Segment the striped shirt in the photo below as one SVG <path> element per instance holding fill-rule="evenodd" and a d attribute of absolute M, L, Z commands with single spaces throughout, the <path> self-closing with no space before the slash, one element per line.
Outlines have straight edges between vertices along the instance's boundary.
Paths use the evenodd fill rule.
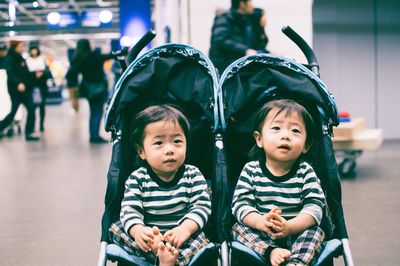
<path fill-rule="evenodd" d="M 243 169 L 235 190 L 232 205 L 232 211 L 237 220 L 242 223 L 245 216 L 253 211 L 262 214 L 266 214 L 275 206 L 282 210 L 282 217 L 289 219 L 296 217 L 299 213 L 306 213 L 312 216 L 319 225 L 322 219 L 325 197 L 320 182 L 311 166 L 306 162 L 297 162 L 288 174 L 278 177 L 271 174 L 265 165 L 265 162 L 253 161 L 246 164 Z"/>
<path fill-rule="evenodd" d="M 182 165 L 178 171 L 174 179 L 170 182 L 164 182 L 154 173 L 150 167 L 142 167 L 132 173 L 125 183 L 125 191 L 123 200 L 121 206 L 120 219 L 125 230 L 129 235 L 129 230 L 133 225 L 140 224 L 151 227 L 156 226 L 160 228 L 161 234 L 177 226 L 186 219 L 190 219 L 197 223 L 200 229 L 204 227 L 211 213 L 211 201 L 207 189 L 207 184 L 205 179 L 201 173 L 195 166 L 187 165 Z"/>

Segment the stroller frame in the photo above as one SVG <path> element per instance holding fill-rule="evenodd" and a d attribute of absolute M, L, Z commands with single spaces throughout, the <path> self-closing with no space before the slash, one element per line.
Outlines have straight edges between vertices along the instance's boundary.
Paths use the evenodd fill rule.
<path fill-rule="evenodd" d="M 218 200 L 213 201 L 213 210 L 215 217 L 214 225 L 218 228 L 215 241 L 208 248 L 213 254 L 217 256 L 219 265 L 228 266 L 234 263 L 235 254 L 246 256 L 253 262 L 262 265 L 263 261 L 254 251 L 230 240 L 230 197 L 228 174 L 229 162 L 224 146 L 227 131 L 229 127 L 226 100 L 226 96 L 223 87 L 225 81 L 230 79 L 234 75 L 236 70 L 246 66 L 256 61 L 266 64 L 273 64 L 277 63 L 281 66 L 296 71 L 312 80 L 325 98 L 328 108 L 317 107 L 318 112 L 325 118 L 322 124 L 326 143 L 331 145 L 330 138 L 333 126 L 337 125 L 337 110 L 336 105 L 331 95 L 327 90 L 325 85 L 319 78 L 319 66 L 311 49 L 291 28 L 284 28 L 284 33 L 300 47 L 309 61 L 309 65 L 305 66 L 285 58 L 267 55 L 248 56 L 237 60 L 227 68 L 219 80 L 217 73 L 210 60 L 199 51 L 192 47 L 180 44 L 167 44 L 151 50 L 137 59 L 131 55 L 132 62 L 127 61 L 129 66 L 125 71 L 116 85 L 116 89 L 108 105 L 105 123 L 106 130 L 112 132 L 114 145 L 121 140 L 121 132 L 117 125 L 120 121 L 121 111 L 119 96 L 126 79 L 142 66 L 142 62 L 147 60 L 152 61 L 160 52 L 175 49 L 176 55 L 193 56 L 200 60 L 199 63 L 205 68 L 213 82 L 213 99 L 210 103 L 213 121 L 211 126 L 215 164 L 215 180 L 213 180 L 213 194 L 218 196 Z M 338 179 L 336 162 L 333 157 L 334 166 L 329 171 L 334 184 L 339 186 L 339 194 L 332 198 L 334 203 L 340 206 L 339 215 L 339 227 L 336 231 L 336 238 L 329 241 L 323 253 L 318 259 L 316 265 L 322 265 L 333 264 L 333 256 L 343 255 L 345 265 L 352 266 L 353 262 L 344 221 L 341 203 L 340 186 Z M 113 244 L 109 245 L 102 235 L 98 265 L 106 265 L 108 259 L 116 260 L 121 259 L 122 262 L 132 261 L 128 254 Z M 201 265 L 201 254 L 192 259 L 191 265 Z M 264 93 L 260 100 L 265 100 L 264 96 L 269 96 L 275 87 Z M 135 54 L 142 49 L 135 48 Z M 106 215 L 108 205 L 106 196 Z M 138 265 L 144 265 L 139 260 Z M 105 217 L 103 214 L 103 227 Z"/>

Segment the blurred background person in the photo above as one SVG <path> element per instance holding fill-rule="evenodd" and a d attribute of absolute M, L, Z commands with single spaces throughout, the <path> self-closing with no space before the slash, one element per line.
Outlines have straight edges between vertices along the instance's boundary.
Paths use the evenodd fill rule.
<path fill-rule="evenodd" d="M 46 105 L 46 101 L 48 94 L 49 89 L 47 83 L 48 79 L 52 78 L 51 72 L 49 70 L 44 57 L 42 56 L 38 44 L 32 44 L 29 49 L 29 56 L 26 60 L 27 66 L 32 75 L 32 82 L 33 90 L 38 89 L 40 93 L 38 97 L 39 99 L 36 103 L 34 99 L 34 104 L 39 107 L 40 119 L 40 131 L 42 132 L 44 131 L 45 109 Z"/>
<path fill-rule="evenodd" d="M 9 111 L 8 101 L 9 97 L 7 87 L 7 79 L 5 67 L 5 61 L 7 53 L 7 46 L 4 42 L 0 42 L 0 119 L 2 119 L 4 115 L 7 115 Z M 0 140 L 3 136 L 3 133 L 4 132 L 0 131 Z"/>
<path fill-rule="evenodd" d="M 34 134 L 35 121 L 34 106 L 32 96 L 32 78 L 27 66 L 26 62 L 22 55 L 26 51 L 26 46 L 25 42 L 17 40 L 10 40 L 10 47 L 7 53 L 5 64 L 7 72 L 7 82 L 8 90 L 11 100 L 11 111 L 0 123 L 0 133 L 11 124 L 18 109 L 21 103 L 24 105 L 27 111 L 27 116 L 25 128 L 25 139 L 28 141 L 36 141 L 40 138 Z"/>
<path fill-rule="evenodd" d="M 254 32 L 254 39 L 255 37 L 254 45 L 254 49 L 259 53 L 267 53 L 269 52 L 267 48 L 268 41 L 268 37 L 265 31 L 265 29 L 267 25 L 267 18 L 264 10 L 260 8 L 254 8 L 254 10 L 252 16 L 252 23 L 255 25 L 253 26 Z"/>
<path fill-rule="evenodd" d="M 79 110 L 79 101 L 78 82 L 79 74 L 77 71 L 73 66 L 74 65 L 70 63 L 70 65 L 67 72 L 65 77 L 67 86 L 69 93 L 69 97 L 72 109 L 73 109 L 76 114 Z"/>
<path fill-rule="evenodd" d="M 90 143 L 104 143 L 108 141 L 99 136 L 99 130 L 103 114 L 104 107 L 108 94 L 108 85 L 103 67 L 105 61 L 113 58 L 113 54 L 103 54 L 97 49 L 91 49 L 89 40 L 85 39 L 78 40 L 76 51 L 72 63 L 72 67 L 76 69 L 78 73 L 82 73 L 82 79 L 79 85 L 79 95 L 88 99 L 90 110 L 89 128 L 90 138 Z"/>
<path fill-rule="evenodd" d="M 246 55 L 250 55 L 257 54 L 257 51 L 264 45 L 260 43 L 260 23 L 261 15 L 258 19 L 258 23 L 254 23 L 255 18 L 253 17 L 255 8 L 252 0 L 231 0 L 231 7 L 228 11 L 217 14 L 212 27 L 211 42 L 211 46 L 209 52 L 209 56 L 211 60 L 221 74 L 228 65 L 237 59 Z M 259 15 L 259 9 L 256 14 Z"/>
<path fill-rule="evenodd" d="M 7 53 L 7 46 L 4 42 L 0 42 L 0 69 L 5 69 L 5 61 Z"/>

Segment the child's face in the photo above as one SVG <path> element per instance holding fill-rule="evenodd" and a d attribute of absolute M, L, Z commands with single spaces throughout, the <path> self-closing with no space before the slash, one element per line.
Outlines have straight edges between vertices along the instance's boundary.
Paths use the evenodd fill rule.
<path fill-rule="evenodd" d="M 158 177 L 164 181 L 170 181 L 174 179 L 176 173 L 181 165 L 184 163 L 186 155 L 186 138 L 182 129 L 178 122 L 162 121 L 151 123 L 145 127 L 143 146 L 138 148 L 138 154 L 142 160 L 146 160 Z"/>
<path fill-rule="evenodd" d="M 267 159 L 267 162 L 283 163 L 291 167 L 300 155 L 308 151 L 308 147 L 306 147 L 306 139 L 307 135 L 304 122 L 300 115 L 292 112 L 289 116 L 286 111 L 282 111 L 279 115 L 276 115 L 278 111 L 277 109 L 272 109 L 268 114 L 264 121 L 262 128 L 261 133 L 256 131 L 254 134 L 257 145 L 265 151 L 265 155 Z"/>

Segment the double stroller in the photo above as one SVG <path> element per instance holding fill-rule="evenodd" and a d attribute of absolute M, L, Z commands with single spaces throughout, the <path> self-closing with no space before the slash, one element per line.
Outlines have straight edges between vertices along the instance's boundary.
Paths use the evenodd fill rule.
<path fill-rule="evenodd" d="M 119 219 L 120 207 L 124 192 L 124 184 L 129 175 L 138 167 L 135 163 L 136 155 L 130 147 L 127 135 L 130 119 L 138 112 L 151 105 L 167 103 L 177 105 L 187 117 L 191 125 L 186 162 L 198 167 L 205 177 L 210 187 L 212 200 L 212 214 L 204 231 L 211 242 L 193 257 L 189 265 L 268 265 L 267 261 L 251 249 L 237 242 L 232 240 L 231 228 L 234 223 L 230 208 L 234 188 L 241 170 L 248 159 L 248 153 L 254 142 L 252 135 L 253 122 L 257 112 L 266 102 L 279 98 L 289 98 L 301 102 L 311 114 L 320 130 L 317 139 L 308 155 L 308 159 L 313 166 L 321 182 L 330 210 L 323 225 L 332 233 L 323 252 L 314 265 L 333 265 L 334 257 L 343 256 L 345 265 L 353 265 L 341 201 L 341 190 L 337 166 L 331 141 L 332 127 L 338 125 L 338 116 L 335 102 L 318 75 L 318 64 L 310 47 L 289 26 L 282 31 L 305 53 L 309 63 L 306 67 L 290 59 L 264 54 L 243 57 L 234 62 L 219 76 L 211 61 L 203 54 L 195 48 L 180 44 L 168 44 L 155 48 L 135 59 L 140 50 L 155 36 L 150 31 L 130 52 L 126 59 L 128 66 L 117 83 L 112 97 L 109 102 L 105 122 L 106 131 L 111 132 L 113 141 L 112 156 L 107 177 L 107 188 L 105 198 L 105 210 L 102 220 L 102 228 L 101 245 L 98 265 L 106 265 L 108 261 L 117 261 L 119 265 L 150 265 L 141 258 L 129 254 L 117 245 L 110 243 L 108 230 L 111 224 Z"/>

